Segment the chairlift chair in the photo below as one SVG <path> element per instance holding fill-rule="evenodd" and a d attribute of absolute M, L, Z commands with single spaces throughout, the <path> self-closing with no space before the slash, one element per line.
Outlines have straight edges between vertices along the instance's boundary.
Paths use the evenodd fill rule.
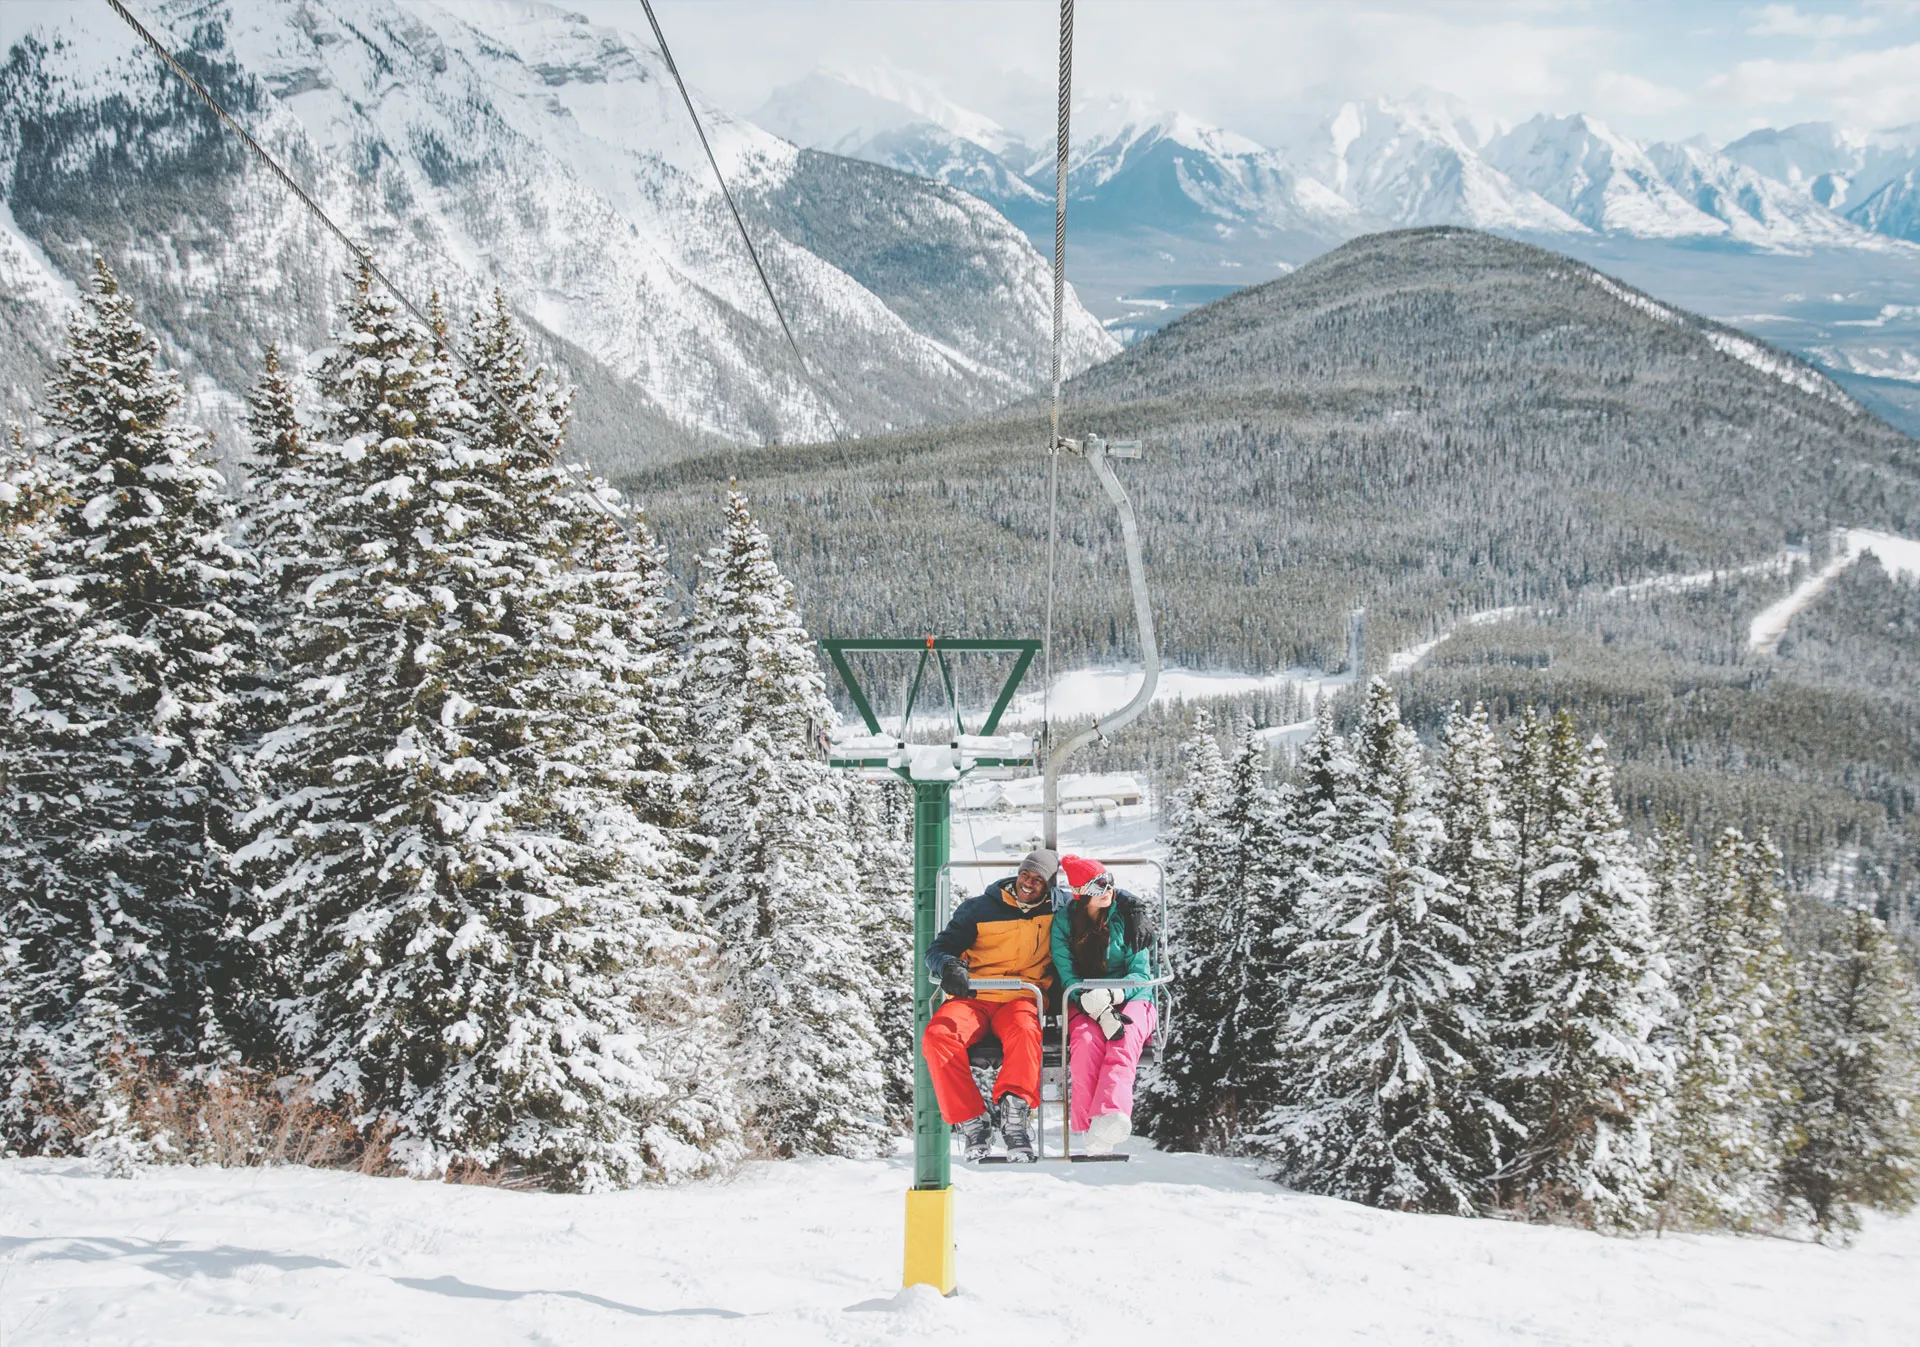
<path fill-rule="evenodd" d="M 1168 962 L 1167 903 L 1164 868 L 1159 861 L 1140 857 L 1090 857 L 1111 871 L 1125 867 L 1152 868 L 1157 912 L 1154 935 L 1154 976 L 1149 979 L 1092 979 L 1076 981 L 1062 988 L 1057 1011 L 1049 1008 L 1043 988 L 1029 981 L 1007 978 L 974 979 L 971 986 L 985 990 L 1023 990 L 1034 997 L 1042 1023 L 1041 1107 L 1035 1111 L 1037 1158 L 1061 1158 L 1074 1163 L 1128 1161 L 1127 1154 L 1075 1155 L 1071 1148 L 1071 1062 L 1065 1035 L 1067 1008 L 1074 993 L 1089 989 L 1131 990 L 1167 988 L 1159 994 L 1161 1015 L 1154 1035 L 1145 1045 L 1140 1060 L 1143 1066 L 1157 1059 L 1156 1043 L 1173 1021 L 1172 980 Z M 952 871 L 959 869 L 1008 871 L 1018 869 L 1020 856 L 949 862 L 940 869 L 937 912 L 939 929 L 945 929 L 953 907 Z M 1003 1060 L 1003 1047 L 991 1030 L 969 1048 L 969 1062 L 976 1071 L 997 1072 Z M 1061 1108 L 1062 1148 L 1059 1157 L 1046 1155 L 1046 1088 L 1051 1084 L 1057 1089 Z M 992 1156 L 982 1163 L 1006 1163 L 1005 1156 Z M 935 1005 L 945 998 L 935 985 Z M 929 976 L 923 968 L 916 976 Z"/>

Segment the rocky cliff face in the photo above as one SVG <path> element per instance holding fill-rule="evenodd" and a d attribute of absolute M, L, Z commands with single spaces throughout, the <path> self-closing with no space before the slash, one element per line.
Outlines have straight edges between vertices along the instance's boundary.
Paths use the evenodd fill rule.
<path fill-rule="evenodd" d="M 583 388 L 577 441 L 606 467 L 643 461 L 690 441 L 782 441 L 907 425 L 982 411 L 1036 387 L 1048 370 L 1050 272 L 1026 238 L 985 202 L 934 182 L 806 151 L 706 105 L 700 111 L 814 376 L 804 378 L 783 340 L 658 53 L 638 39 L 541 5 L 500 6 L 469 22 L 432 5 L 373 0 L 212 5 L 182 1 L 149 6 L 165 42 L 416 297 L 435 293 L 456 311 L 499 287 Z M 99 251 L 119 269 L 214 420 L 231 413 L 269 339 L 302 354 L 321 347 L 347 255 L 108 12 L 18 12 L 0 84 L 0 300 L 20 313 L 24 346 L 43 349 L 66 283 Z M 1068 326 L 1070 366 L 1080 369 L 1117 344 L 1076 303 Z"/>

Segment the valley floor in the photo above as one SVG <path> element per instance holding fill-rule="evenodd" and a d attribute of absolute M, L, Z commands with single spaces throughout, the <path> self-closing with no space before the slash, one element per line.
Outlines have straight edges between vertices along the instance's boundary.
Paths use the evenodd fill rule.
<path fill-rule="evenodd" d="M 54 1342 L 188 1344 L 565 1344 L 887 1343 L 1222 1343 L 1887 1344 L 1920 1342 L 1920 1219 L 1872 1220 L 1853 1249 L 1717 1236 L 1610 1239 L 1572 1230 L 1385 1213 L 1277 1189 L 1239 1161 L 1141 1152 L 1130 1165 L 956 1172 L 960 1292 L 945 1301 L 929 1289 L 896 1290 L 907 1159 L 754 1164 L 732 1182 L 584 1197 L 531 1194 L 303 1170 L 154 1170 L 132 1180 L 103 1180 L 74 1162 L 0 1161 L 0 1341 L 18 1347 Z"/>

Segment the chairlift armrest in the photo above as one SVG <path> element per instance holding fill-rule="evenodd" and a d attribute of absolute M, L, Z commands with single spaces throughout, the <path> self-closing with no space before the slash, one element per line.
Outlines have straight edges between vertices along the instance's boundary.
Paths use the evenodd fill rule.
<path fill-rule="evenodd" d="M 1074 1004 L 1072 998 L 1080 991 L 1090 989 L 1122 991 L 1149 989 L 1169 984 L 1172 980 L 1170 975 L 1162 975 L 1149 979 L 1090 979 L 1069 984 L 1062 990 L 1062 1008 L 1070 1008 Z"/>
<path fill-rule="evenodd" d="M 1046 1002 L 1044 989 L 1032 982 L 1014 978 L 974 978 L 969 981 L 972 990 L 1007 991 L 1024 989 L 1033 995 L 1040 1018 L 1044 1022 L 1046 1016 Z"/>

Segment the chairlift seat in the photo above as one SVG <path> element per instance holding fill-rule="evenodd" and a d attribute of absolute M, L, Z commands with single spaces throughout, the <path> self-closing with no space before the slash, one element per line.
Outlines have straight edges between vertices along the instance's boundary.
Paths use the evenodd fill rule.
<path fill-rule="evenodd" d="M 971 1066 L 982 1070 L 997 1071 L 1003 1062 L 1003 1047 L 997 1035 L 989 1031 L 969 1047 L 968 1053 Z M 1042 1070 L 1061 1066 L 1062 1032 L 1059 1016 L 1049 1014 L 1042 1025 Z"/>
<path fill-rule="evenodd" d="M 970 1065 L 980 1070 L 997 1071 L 1003 1060 L 1003 1047 L 997 1035 L 988 1032 L 968 1048 Z M 1049 1015 L 1043 1025 L 1042 1036 L 1042 1070 L 1059 1068 L 1062 1064 L 1063 1034 L 1061 1018 L 1057 1015 Z M 1144 1045 L 1139 1061 L 1142 1065 L 1155 1061 L 1157 1034 Z"/>

